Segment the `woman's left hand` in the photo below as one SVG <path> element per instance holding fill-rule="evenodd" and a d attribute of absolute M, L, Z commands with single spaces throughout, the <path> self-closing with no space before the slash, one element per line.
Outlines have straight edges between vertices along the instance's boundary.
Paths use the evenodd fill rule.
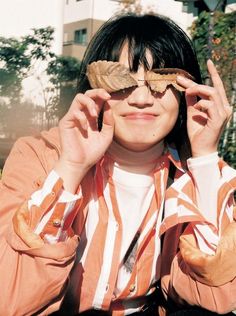
<path fill-rule="evenodd" d="M 187 106 L 187 129 L 192 151 L 192 156 L 195 157 L 206 155 L 211 153 L 217 151 L 219 140 L 222 132 L 233 111 L 229 105 L 222 81 L 212 61 L 208 59 L 207 63 L 208 71 L 214 87 L 211 87 L 206 85 L 198 84 L 191 80 L 180 76 L 177 77 L 177 82 L 186 89 L 185 93 Z"/>

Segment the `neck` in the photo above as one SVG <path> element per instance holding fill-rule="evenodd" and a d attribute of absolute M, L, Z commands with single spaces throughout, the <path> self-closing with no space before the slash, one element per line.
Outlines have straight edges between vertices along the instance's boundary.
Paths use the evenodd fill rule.
<path fill-rule="evenodd" d="M 161 156 L 164 150 L 164 143 L 162 142 L 155 145 L 147 150 L 140 152 L 136 152 L 129 150 L 125 148 L 116 142 L 114 140 L 108 149 L 108 156 L 114 161 L 116 166 L 121 169 L 131 172 L 138 173 L 147 173 L 151 172 L 154 168 L 156 164 L 156 160 Z"/>

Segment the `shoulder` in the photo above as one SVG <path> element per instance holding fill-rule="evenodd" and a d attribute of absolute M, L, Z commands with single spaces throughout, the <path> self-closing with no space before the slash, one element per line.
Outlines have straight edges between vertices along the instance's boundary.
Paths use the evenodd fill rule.
<path fill-rule="evenodd" d="M 2 176 L 2 182 L 9 187 L 14 188 L 19 186 L 26 182 L 35 183 L 42 181 L 53 168 L 57 159 L 58 159 L 60 151 L 59 140 L 59 135 L 57 127 L 52 129 L 38 134 L 39 135 L 32 136 L 22 137 L 17 140 L 13 146 L 11 151 L 5 163 Z"/>
<path fill-rule="evenodd" d="M 44 131 L 36 135 L 32 136 L 28 136 L 19 138 L 14 144 L 11 151 L 9 156 L 7 159 L 6 164 L 13 158 L 15 161 L 15 157 L 24 159 L 29 160 L 33 158 L 40 160 L 44 155 L 51 152 L 55 152 L 59 155 L 60 151 L 59 138 L 59 133 L 57 128 L 54 128 L 48 131 Z M 50 154 L 49 156 L 48 158 L 50 158 Z"/>

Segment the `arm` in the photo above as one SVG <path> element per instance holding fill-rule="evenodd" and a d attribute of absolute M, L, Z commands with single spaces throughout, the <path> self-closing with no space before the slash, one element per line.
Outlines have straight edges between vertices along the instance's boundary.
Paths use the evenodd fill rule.
<path fill-rule="evenodd" d="M 0 297 L 0 315 L 31 315 L 54 299 L 55 303 L 59 303 L 60 299 L 59 294 L 63 293 L 64 285 L 73 263 L 73 259 L 78 242 L 76 236 L 57 246 L 53 245 L 43 244 L 33 248 L 29 247 L 15 232 L 12 225 L 12 218 L 16 211 L 23 203 L 29 199 L 33 191 L 37 189 L 37 180 L 45 178 L 49 171 L 44 163 L 44 159 L 40 160 L 38 157 L 40 152 L 41 157 L 46 158 L 51 152 L 41 140 L 24 139 L 17 141 L 5 165 L 2 180 L 0 186 L 1 211 L 0 222 L 1 231 L 0 244 L 1 249 L 0 260 L 0 270 L 1 286 L 3 290 Z M 47 296 L 44 295 L 46 290 Z"/>
<path fill-rule="evenodd" d="M 34 190 L 30 189 L 26 195 L 25 190 L 31 186 L 31 182 L 35 180 L 34 176 L 39 174 L 39 170 L 44 172 L 44 180 L 49 172 L 41 166 L 48 163 L 47 152 L 42 149 L 35 152 L 31 150 L 31 143 L 22 156 L 22 149 L 13 151 L 9 159 L 4 172 L 2 194 L 4 202 L 1 213 L 4 226 L 4 233 L 1 240 L 2 253 L 0 259 L 0 275 L 4 275 L 0 283 L 5 290 L 0 300 L 0 314 L 13 315 L 31 315 L 40 309 L 50 312 L 56 310 L 63 297 L 66 287 L 66 281 L 72 266 L 76 248 L 78 243 L 76 236 L 67 238 L 62 242 L 53 240 L 57 243 L 49 244 L 45 237 L 48 233 L 48 229 L 52 224 L 49 217 L 45 221 L 45 216 L 52 211 L 51 217 L 57 213 L 62 186 L 73 195 L 77 190 L 84 176 L 88 171 L 103 155 L 112 140 L 113 134 L 113 123 L 110 108 L 105 108 L 103 129 L 100 133 L 96 127 L 98 114 L 109 96 L 104 90 L 89 90 L 85 95 L 79 94 L 73 102 L 68 112 L 59 124 L 61 147 L 59 159 L 52 165 L 59 177 L 55 184 L 55 188 L 51 189 L 55 194 L 51 195 L 50 191 L 40 203 L 32 203 L 30 196 Z M 18 210 L 13 222 L 14 230 L 11 223 L 11 217 Z M 12 168 L 15 164 L 19 167 L 12 172 Z M 14 207 L 11 207 L 11 203 L 14 198 Z M 13 177 L 14 185 L 10 186 Z M 29 173 L 32 178 L 27 178 Z M 23 205 L 24 200 L 28 201 Z"/>
<path fill-rule="evenodd" d="M 198 261 L 198 266 L 193 267 L 190 263 L 195 255 L 193 248 L 187 247 L 184 249 L 183 245 L 186 238 L 191 240 L 198 251 L 202 240 L 207 247 L 203 250 L 207 252 L 211 249 L 214 258 L 217 259 L 220 255 L 227 259 L 228 265 L 233 272 L 234 259 L 221 251 L 219 256 L 218 255 L 220 244 L 218 244 L 221 232 L 229 222 L 224 221 L 227 216 L 223 216 L 229 211 L 232 211 L 232 202 L 229 209 L 222 203 L 222 198 L 227 198 L 228 191 L 233 191 L 232 184 L 225 183 L 226 190 L 219 190 L 220 176 L 219 171 L 216 167 L 213 173 L 216 178 L 211 180 L 216 182 L 214 191 L 210 203 L 206 202 L 207 195 L 199 186 L 199 178 L 193 177 L 196 182 L 196 193 L 197 203 L 200 209 L 202 216 L 206 219 L 206 223 L 189 224 L 185 233 L 184 237 L 181 237 L 181 252 L 179 252 L 179 242 L 176 246 L 169 261 L 169 269 L 163 274 L 162 285 L 165 292 L 177 301 L 181 303 L 187 303 L 191 305 L 196 305 L 221 313 L 225 313 L 234 310 L 236 307 L 235 294 L 236 296 L 236 284 L 234 272 L 229 274 L 224 274 L 225 283 L 221 284 L 221 276 L 218 276 L 218 281 L 217 285 L 213 284 L 209 274 L 203 273 L 205 271 L 204 261 Z M 230 116 L 231 112 L 225 93 L 222 82 L 212 62 L 208 61 L 208 69 L 213 83 L 213 87 L 208 87 L 203 85 L 199 85 L 187 79 L 180 79 L 179 83 L 183 85 L 186 89 L 186 98 L 188 109 L 188 119 L 187 126 L 193 157 L 199 157 L 216 152 L 221 132 L 223 128 Z M 170 246 L 173 235 L 178 240 L 182 233 L 178 231 L 175 235 L 168 232 L 165 237 L 165 244 Z M 215 233 L 216 238 L 208 240 L 208 236 L 203 234 L 204 227 L 210 227 Z M 208 268 L 219 268 L 219 261 L 215 260 L 215 265 L 209 265 Z M 167 254 L 168 248 L 164 247 L 163 253 Z M 212 187 L 207 187 L 207 193 Z M 201 240 L 199 237 L 199 231 L 201 234 Z"/>
<path fill-rule="evenodd" d="M 161 285 L 166 298 L 171 297 L 178 305 L 195 305 L 212 311 L 220 314 L 224 314 L 236 309 L 236 277 L 232 278 L 235 272 L 232 271 L 232 261 L 235 262 L 235 258 L 230 256 L 232 256 L 232 248 L 229 251 L 224 247 L 228 256 L 227 266 L 231 268 L 226 274 L 224 268 L 227 268 L 225 264 L 225 257 L 227 261 L 227 256 L 219 257 L 222 259 L 221 264 L 224 263 L 221 271 L 218 270 L 214 271 L 215 267 L 214 262 L 210 263 L 209 267 L 211 271 L 216 272 L 216 277 L 221 278 L 221 276 L 229 278 L 229 281 L 221 285 L 216 286 L 205 284 L 199 280 L 192 276 L 193 271 L 181 254 L 178 247 L 179 243 L 179 237 L 182 233 L 182 228 L 179 226 L 175 226 L 166 232 L 164 239 L 163 250 L 162 252 L 165 259 L 163 263 Z M 204 269 L 204 265 L 200 262 L 201 271 L 203 276 Z M 175 236 L 175 240 L 173 243 L 173 236 Z M 207 279 L 209 275 L 204 274 Z"/>

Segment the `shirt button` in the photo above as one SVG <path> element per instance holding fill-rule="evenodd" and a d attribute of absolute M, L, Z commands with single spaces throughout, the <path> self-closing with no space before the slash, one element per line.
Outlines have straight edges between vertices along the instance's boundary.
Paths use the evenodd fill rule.
<path fill-rule="evenodd" d="M 56 227 L 60 227 L 61 225 L 61 220 L 59 219 L 54 219 L 53 222 L 53 226 Z"/>
<path fill-rule="evenodd" d="M 136 288 L 135 284 L 132 284 L 129 289 L 130 292 L 133 292 L 135 289 Z"/>

